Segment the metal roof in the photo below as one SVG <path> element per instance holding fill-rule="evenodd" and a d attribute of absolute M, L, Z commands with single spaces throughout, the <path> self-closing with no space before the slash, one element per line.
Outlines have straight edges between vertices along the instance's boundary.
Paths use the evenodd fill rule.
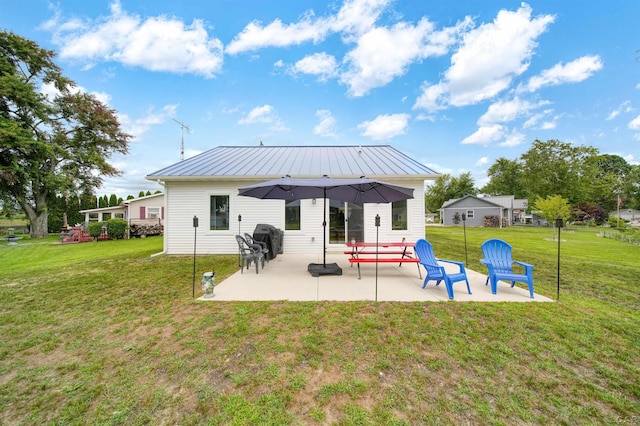
<path fill-rule="evenodd" d="M 420 177 L 438 177 L 438 173 L 388 145 L 377 145 L 373 146 L 220 146 L 147 175 L 146 178 L 152 180 L 186 180 L 206 177 L 263 178 L 277 178 L 289 175 L 293 177 L 319 177 L 325 175 L 332 177 L 372 177 L 395 176 Z"/>
<path fill-rule="evenodd" d="M 459 201 L 468 198 L 473 198 L 479 200 L 498 206 L 505 208 L 512 209 L 526 209 L 528 206 L 528 200 L 524 199 L 515 199 L 514 195 L 504 196 L 478 196 L 468 195 L 461 198 L 446 200 L 441 208 L 448 208 Z"/>

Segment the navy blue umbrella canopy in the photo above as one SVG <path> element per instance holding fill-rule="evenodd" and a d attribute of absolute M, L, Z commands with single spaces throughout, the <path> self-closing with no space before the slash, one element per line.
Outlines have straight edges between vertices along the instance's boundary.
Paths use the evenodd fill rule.
<path fill-rule="evenodd" d="M 292 178 L 289 176 L 256 184 L 239 189 L 239 195 L 263 199 L 299 200 L 304 199 L 324 199 L 325 208 L 323 226 L 326 230 L 326 198 L 361 205 L 365 203 L 386 203 L 404 200 L 413 198 L 413 189 L 399 186 L 376 180 L 363 177 L 359 178 L 330 178 L 326 176 L 319 178 Z M 323 275 L 341 275 L 342 271 L 336 264 L 326 265 L 326 231 L 323 234 L 323 264 L 309 264 L 309 270 L 314 276 Z"/>
<path fill-rule="evenodd" d="M 399 186 L 377 180 L 365 178 L 330 178 L 325 176 L 320 178 L 297 178 L 285 177 L 256 184 L 239 189 L 239 195 L 248 196 L 263 199 L 272 199 L 293 200 L 319 198 L 324 198 L 357 204 L 372 203 L 385 203 L 404 200 L 413 198 L 413 189 Z"/>

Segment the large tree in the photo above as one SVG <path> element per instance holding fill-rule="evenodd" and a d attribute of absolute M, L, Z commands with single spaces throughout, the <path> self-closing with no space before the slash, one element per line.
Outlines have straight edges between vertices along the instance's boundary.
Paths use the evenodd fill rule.
<path fill-rule="evenodd" d="M 592 161 L 588 161 L 591 156 L 597 155 L 598 150 L 592 147 L 578 146 L 556 140 L 549 140 L 545 142 L 536 140 L 530 149 L 520 157 L 523 165 L 521 179 L 523 189 L 527 192 L 527 197 L 531 203 L 537 197 L 545 198 L 552 195 L 559 195 L 573 203 L 589 200 L 590 190 L 589 180 L 596 173 L 594 169 L 595 165 Z"/>
<path fill-rule="evenodd" d="M 42 237 L 47 235 L 48 202 L 63 192 L 80 192 L 95 189 L 102 183 L 102 177 L 118 175 L 118 170 L 107 162 L 113 153 L 127 154 L 130 136 L 121 130 L 115 111 L 109 108 L 93 96 L 77 89 L 74 82 L 62 75 L 61 68 L 54 63 L 55 53 L 39 46 L 34 42 L 10 32 L 2 31 L 0 35 L 0 193 L 7 194 L 21 206 L 31 223 L 31 236 Z"/>
<path fill-rule="evenodd" d="M 444 202 L 450 199 L 456 198 L 460 198 L 466 195 L 477 195 L 477 190 L 470 172 L 465 172 L 458 177 L 454 177 L 448 174 L 444 174 L 438 177 L 433 184 L 427 187 L 425 193 L 425 206 L 427 211 L 434 212 L 441 208 Z"/>
<path fill-rule="evenodd" d="M 522 164 L 517 160 L 510 160 L 503 157 L 497 159 L 495 163 L 490 167 L 487 174 L 490 179 L 488 183 L 479 190 L 484 194 L 497 196 L 500 195 L 513 195 L 517 198 L 523 198 L 527 195 L 522 187 L 521 177 L 522 173 Z"/>
<path fill-rule="evenodd" d="M 630 186 L 633 182 L 632 171 L 632 166 L 628 164 L 625 159 L 617 155 L 606 154 L 602 154 L 591 157 L 588 161 L 593 164 L 589 169 L 593 175 L 588 176 L 590 185 L 589 200 L 601 206 L 608 211 L 614 211 L 617 207 L 618 196 L 625 201 L 629 199 Z"/>

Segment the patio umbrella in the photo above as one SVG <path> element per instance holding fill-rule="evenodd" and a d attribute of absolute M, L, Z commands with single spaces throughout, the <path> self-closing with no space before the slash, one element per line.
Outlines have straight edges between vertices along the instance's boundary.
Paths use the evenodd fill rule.
<path fill-rule="evenodd" d="M 263 199 L 271 199 L 294 200 L 320 198 L 324 199 L 323 242 L 323 264 L 309 264 L 309 270 L 314 276 L 321 275 L 340 275 L 342 271 L 337 264 L 326 265 L 326 198 L 361 205 L 365 203 L 385 203 L 404 200 L 413 198 L 413 189 L 399 186 L 376 180 L 363 177 L 359 178 L 330 178 L 326 175 L 320 178 L 293 178 L 289 176 L 256 184 L 239 189 L 239 195 L 248 196 Z"/>

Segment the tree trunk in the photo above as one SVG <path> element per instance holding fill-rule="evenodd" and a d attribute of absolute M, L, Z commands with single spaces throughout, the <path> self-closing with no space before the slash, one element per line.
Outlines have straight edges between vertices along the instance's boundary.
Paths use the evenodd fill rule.
<path fill-rule="evenodd" d="M 46 191 L 43 191 L 35 196 L 36 202 L 35 210 L 24 198 L 18 198 L 18 202 L 27 216 L 30 222 L 30 236 L 33 238 L 43 238 L 48 236 L 48 212 L 46 200 Z"/>
<path fill-rule="evenodd" d="M 38 215 L 34 213 L 33 217 L 29 217 L 30 221 L 30 236 L 33 238 L 43 238 L 48 236 L 48 213 L 46 209 Z"/>

